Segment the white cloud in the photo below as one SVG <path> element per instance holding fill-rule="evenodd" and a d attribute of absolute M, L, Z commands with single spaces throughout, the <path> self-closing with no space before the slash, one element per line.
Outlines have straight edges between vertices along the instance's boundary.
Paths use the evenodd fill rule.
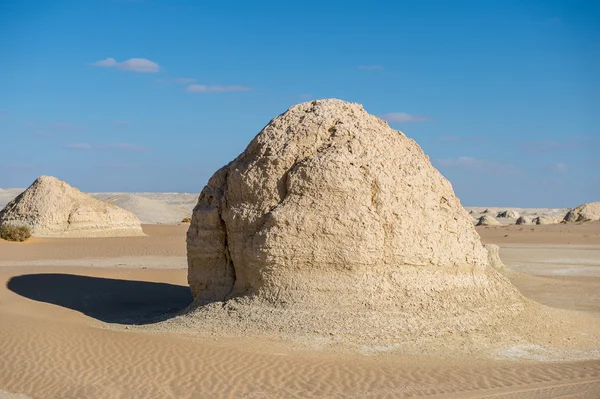
<path fill-rule="evenodd" d="M 196 79 L 192 78 L 185 78 L 181 77 L 179 78 L 175 78 L 174 81 L 175 83 L 182 84 L 186 84 L 191 83 L 196 81 Z"/>
<path fill-rule="evenodd" d="M 509 165 L 504 165 L 481 159 L 464 156 L 457 158 L 440 159 L 436 162 L 441 168 L 445 168 L 452 169 L 450 168 L 458 169 L 470 172 L 488 173 L 505 175 L 508 174 L 515 174 L 520 172 L 519 168 Z"/>
<path fill-rule="evenodd" d="M 72 143 L 67 146 L 67 149 L 72 150 L 91 150 L 92 148 L 92 146 L 90 144 L 86 143 Z"/>
<path fill-rule="evenodd" d="M 392 123 L 397 122 L 402 122 L 406 123 L 415 122 L 424 122 L 430 119 L 426 117 L 421 115 L 415 115 L 403 112 L 392 112 L 394 113 L 389 113 L 381 115 L 380 117 L 385 120 Z"/>
<path fill-rule="evenodd" d="M 83 127 L 69 122 L 56 122 L 58 123 L 53 123 L 49 124 L 50 127 L 56 130 L 68 131 L 79 130 Z"/>
<path fill-rule="evenodd" d="M 253 89 L 245 86 L 235 85 L 228 86 L 214 85 L 210 86 L 194 84 L 187 87 L 186 90 L 188 92 L 199 92 L 203 93 L 216 92 L 223 92 L 244 91 L 248 91 Z"/>
<path fill-rule="evenodd" d="M 469 137 L 449 136 L 440 136 L 439 135 L 438 140 L 442 141 L 451 142 L 464 142 L 481 141 L 484 139 L 480 137 Z"/>
<path fill-rule="evenodd" d="M 116 60 L 113 58 L 106 58 L 108 59 L 98 61 L 90 64 L 90 65 L 100 67 L 115 67 L 117 64 Z"/>
<path fill-rule="evenodd" d="M 560 162 L 556 162 L 558 163 L 555 163 L 550 166 L 551 170 L 552 170 L 559 173 L 563 173 L 567 172 L 569 168 L 568 167 L 565 163 Z"/>
<path fill-rule="evenodd" d="M 37 136 L 40 137 L 52 137 L 52 134 L 44 130 L 37 130 L 33 133 Z"/>
<path fill-rule="evenodd" d="M 383 66 L 381 65 L 361 65 L 357 67 L 357 69 L 362 70 L 383 70 Z"/>
<path fill-rule="evenodd" d="M 130 143 L 124 143 L 118 142 L 116 143 L 102 144 L 96 145 L 92 145 L 88 143 L 73 143 L 68 145 L 66 149 L 73 150 L 115 150 L 138 151 L 144 151 L 148 149 L 147 147 L 134 144 Z"/>
<path fill-rule="evenodd" d="M 583 139 L 572 139 L 574 140 L 562 141 L 535 141 L 523 142 L 522 145 L 523 149 L 530 152 L 541 152 L 562 151 L 566 149 L 573 148 L 581 147 L 585 146 L 587 140 Z"/>
<path fill-rule="evenodd" d="M 111 149 L 117 149 L 133 151 L 143 151 L 147 150 L 147 147 L 142 146 L 130 143 L 112 143 L 107 145 L 107 147 Z"/>
<path fill-rule="evenodd" d="M 180 77 L 178 78 L 161 78 L 155 79 L 155 82 L 161 84 L 176 84 L 174 85 L 181 84 L 190 84 L 196 81 L 196 79 L 194 78 L 190 78 Z"/>
<path fill-rule="evenodd" d="M 141 58 L 132 58 L 122 62 L 118 62 L 113 58 L 107 58 L 107 59 L 98 61 L 90 64 L 90 65 L 98 67 L 114 68 L 131 71 L 143 73 L 156 73 L 160 71 L 160 66 L 156 63 L 147 59 Z"/>

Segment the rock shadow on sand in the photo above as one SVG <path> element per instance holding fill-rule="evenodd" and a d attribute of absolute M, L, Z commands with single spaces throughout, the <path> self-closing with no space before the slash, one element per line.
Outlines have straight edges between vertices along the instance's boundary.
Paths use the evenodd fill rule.
<path fill-rule="evenodd" d="M 174 316 L 187 307 L 193 300 L 189 287 L 165 283 L 114 279 L 68 274 L 28 274 L 11 278 L 7 284 L 8 289 L 22 296 L 36 301 L 49 303 L 78 311 L 88 316 L 104 322 L 131 325 L 149 324 L 165 320 Z"/>

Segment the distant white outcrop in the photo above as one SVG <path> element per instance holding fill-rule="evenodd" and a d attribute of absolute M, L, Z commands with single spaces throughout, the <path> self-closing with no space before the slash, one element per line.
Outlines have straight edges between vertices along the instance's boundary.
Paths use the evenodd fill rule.
<path fill-rule="evenodd" d="M 94 194 L 95 197 L 105 202 L 111 203 L 130 212 L 138 217 L 143 224 L 175 224 L 180 223 L 182 219 L 191 215 L 191 210 L 187 210 L 183 206 L 171 205 L 162 200 L 147 198 L 139 195 L 126 193 L 107 196 L 109 195 Z"/>
<path fill-rule="evenodd" d="M 516 220 L 516 224 L 519 225 L 525 225 L 532 224 L 532 219 L 528 216 L 522 215 Z"/>
<path fill-rule="evenodd" d="M 540 215 L 532 220 L 532 224 L 533 223 L 537 225 L 541 225 L 556 224 L 560 222 L 560 219 L 556 217 L 552 216 Z"/>
<path fill-rule="evenodd" d="M 510 209 L 499 212 L 497 215 L 498 218 L 505 218 L 516 219 L 520 216 L 518 212 L 514 210 Z"/>
<path fill-rule="evenodd" d="M 27 225 L 31 227 L 33 236 L 44 237 L 99 237 L 122 236 L 144 236 L 139 219 L 132 214 L 114 205 L 102 202 L 51 176 L 41 176 L 27 189 L 6 205 L 0 213 L 0 225 L 11 224 Z"/>
<path fill-rule="evenodd" d="M 485 226 L 500 225 L 500 222 L 499 222 L 493 217 L 489 215 L 484 215 L 479 218 L 479 219 L 476 225 L 479 226 Z"/>
<path fill-rule="evenodd" d="M 592 203 L 583 204 L 569 211 L 565 216 L 563 220 L 567 222 L 591 221 L 600 220 L 600 202 L 590 202 Z"/>

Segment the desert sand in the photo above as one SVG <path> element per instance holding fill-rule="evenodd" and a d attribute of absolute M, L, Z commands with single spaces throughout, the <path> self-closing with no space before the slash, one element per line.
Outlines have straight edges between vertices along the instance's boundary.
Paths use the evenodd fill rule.
<path fill-rule="evenodd" d="M 245 398 L 423 397 L 432 398 L 596 398 L 600 388 L 600 360 L 552 362 L 535 352 L 535 348 L 515 347 L 497 359 L 441 359 L 437 357 L 403 356 L 387 352 L 386 348 L 371 348 L 355 353 L 320 349 L 314 342 L 308 346 L 255 338 L 233 339 L 220 336 L 194 336 L 153 328 L 164 315 L 184 308 L 191 300 L 184 257 L 186 226 L 145 226 L 146 237 L 70 239 L 37 239 L 24 243 L 0 242 L 0 380 L 0 397 L 21 398 L 193 398 L 216 397 Z M 600 223 L 590 223 L 548 226 L 498 226 L 477 228 L 484 242 L 498 242 L 503 261 L 513 272 L 509 278 L 528 298 L 558 309 L 576 310 L 591 318 L 600 318 L 599 259 L 585 255 L 600 251 Z M 564 260 L 562 266 L 550 265 L 545 269 L 548 248 L 554 251 L 551 258 Z M 553 274 L 547 271 L 573 267 L 569 275 Z M 136 323 L 151 323 L 140 328 Z"/>

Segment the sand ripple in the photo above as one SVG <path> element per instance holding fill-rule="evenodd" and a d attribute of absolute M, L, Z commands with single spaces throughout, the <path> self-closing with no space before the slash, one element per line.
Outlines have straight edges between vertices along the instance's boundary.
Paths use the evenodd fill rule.
<path fill-rule="evenodd" d="M 261 350 L 261 343 L 250 343 L 248 348 L 229 349 L 220 343 L 195 338 L 117 331 L 78 325 L 39 320 L 17 315 L 1 315 L 0 324 L 0 386 L 11 392 L 20 392 L 35 398 L 93 398 L 194 398 L 213 397 L 236 398 L 296 398 L 317 397 L 321 398 L 426 397 L 462 397 L 537 398 L 552 394 L 591 398 L 591 392 L 600 392 L 600 361 L 552 364 L 540 363 L 531 364 L 507 363 L 501 366 L 482 363 L 469 365 L 405 359 L 386 359 L 365 357 L 313 355 L 293 352 L 271 353 Z"/>

